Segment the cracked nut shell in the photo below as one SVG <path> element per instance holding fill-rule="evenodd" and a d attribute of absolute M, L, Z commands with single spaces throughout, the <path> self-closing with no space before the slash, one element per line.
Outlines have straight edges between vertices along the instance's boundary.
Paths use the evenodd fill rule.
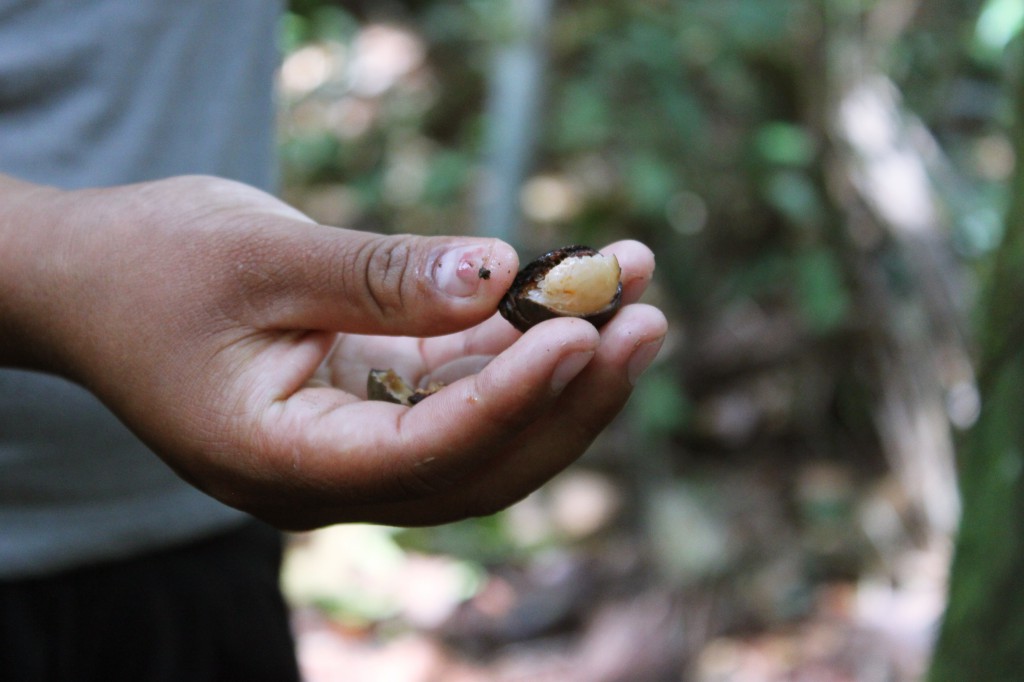
<path fill-rule="evenodd" d="M 367 396 L 369 400 L 376 400 L 394 403 L 407 406 L 413 406 L 442 388 L 443 384 L 434 381 L 424 389 L 412 387 L 392 369 L 371 369 L 368 375 L 367 384 Z"/>
<path fill-rule="evenodd" d="M 618 310 L 621 305 L 622 284 L 620 267 L 614 256 L 606 256 L 588 246 L 574 245 L 553 250 L 525 266 L 517 275 L 510 288 L 499 304 L 499 312 L 519 330 L 524 332 L 540 322 L 557 317 L 576 317 L 587 321 L 598 327 L 606 323 Z"/>

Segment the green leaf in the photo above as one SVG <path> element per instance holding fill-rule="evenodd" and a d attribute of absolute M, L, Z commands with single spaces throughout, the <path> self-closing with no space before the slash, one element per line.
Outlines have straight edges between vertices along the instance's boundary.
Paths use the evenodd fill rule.
<path fill-rule="evenodd" d="M 815 156 L 815 146 L 813 141 L 802 127 L 784 122 L 773 122 L 760 126 L 755 135 L 755 148 L 759 156 L 770 163 L 789 166 L 805 167 L 811 164 Z"/>
<path fill-rule="evenodd" d="M 654 154 L 642 153 L 636 155 L 628 165 L 628 175 L 626 180 L 630 197 L 638 208 L 648 213 L 662 214 L 667 203 L 677 190 L 677 180 L 672 168 Z"/>
<path fill-rule="evenodd" d="M 825 333 L 831 331 L 843 322 L 850 307 L 850 300 L 837 259 L 826 249 L 818 249 L 797 258 L 797 277 L 799 309 L 805 322 L 815 333 Z"/>
<path fill-rule="evenodd" d="M 634 423 L 642 435 L 652 437 L 664 436 L 681 430 L 690 420 L 692 407 L 679 382 L 670 373 L 653 371 L 644 376 L 638 384 L 630 401 L 629 408 Z"/>
<path fill-rule="evenodd" d="M 824 213 L 818 191 L 809 177 L 801 172 L 787 170 L 772 173 L 762 187 L 763 198 L 784 216 L 795 223 L 803 225 L 818 221 Z"/>

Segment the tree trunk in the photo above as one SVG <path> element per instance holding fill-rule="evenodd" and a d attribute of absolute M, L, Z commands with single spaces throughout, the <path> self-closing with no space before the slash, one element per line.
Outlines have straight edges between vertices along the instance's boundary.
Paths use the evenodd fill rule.
<path fill-rule="evenodd" d="M 979 333 L 981 412 L 978 420 L 961 447 L 960 482 L 963 504 L 963 514 L 952 570 L 949 602 L 931 670 L 931 682 L 959 682 L 963 680 L 1018 680 L 1024 670 L 1024 449 L 1024 213 L 1024 120 L 1017 118 L 1013 130 L 1017 167 L 1011 188 L 1005 238 L 998 254 L 986 294 Z M 1024 87 L 1019 77 L 1014 80 L 1013 97 L 1016 113 L 1024 106 Z"/>

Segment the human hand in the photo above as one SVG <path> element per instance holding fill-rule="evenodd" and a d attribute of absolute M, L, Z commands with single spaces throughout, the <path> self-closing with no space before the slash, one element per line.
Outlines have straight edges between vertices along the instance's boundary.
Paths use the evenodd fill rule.
<path fill-rule="evenodd" d="M 390 237 L 319 226 L 270 196 L 240 184 L 208 177 L 184 177 L 127 187 L 69 192 L 35 189 L 0 219 L 0 234 L 11 248 L 0 277 L 0 360 L 60 373 L 88 387 L 185 479 L 219 499 L 284 528 L 306 528 L 346 521 L 368 521 L 402 525 L 436 524 L 493 512 L 519 500 L 575 460 L 624 405 L 636 377 L 655 356 L 666 330 L 663 314 L 637 302 L 653 271 L 653 254 L 635 241 L 610 245 L 623 267 L 624 307 L 601 331 L 574 318 L 550 320 L 521 335 L 493 312 L 517 271 L 517 256 L 507 244 L 491 239 Z M 391 366 L 410 380 L 438 378 L 451 383 L 413 408 L 364 400 L 367 370 Z M 476 276 L 482 265 L 493 273 L 487 281 Z"/>

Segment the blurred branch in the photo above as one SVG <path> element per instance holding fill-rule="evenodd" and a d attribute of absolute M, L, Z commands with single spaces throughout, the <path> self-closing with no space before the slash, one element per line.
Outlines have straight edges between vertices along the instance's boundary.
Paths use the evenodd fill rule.
<path fill-rule="evenodd" d="M 830 125 L 836 163 L 833 181 L 847 209 L 849 237 L 860 246 L 852 250 L 854 275 L 858 281 L 865 312 L 873 316 L 882 335 L 873 346 L 881 399 L 875 413 L 879 433 L 892 466 L 914 502 L 927 530 L 943 538 L 954 531 L 959 516 L 952 436 L 945 406 L 946 392 L 955 384 L 973 381 L 967 357 L 965 323 L 957 298 L 957 269 L 948 246 L 942 204 L 931 171 L 940 149 L 925 128 L 901 106 L 896 89 L 881 71 L 878 50 L 887 47 L 860 38 L 866 26 L 859 15 L 837 9 L 838 3 L 832 3 L 829 68 L 832 110 Z M 867 257 L 867 249 L 879 249 L 882 242 L 862 237 L 881 230 L 914 277 L 916 299 L 897 302 L 885 284 L 877 257 Z M 924 319 L 913 325 L 914 314 Z"/>
<path fill-rule="evenodd" d="M 486 150 L 487 160 L 479 198 L 479 229 L 482 233 L 500 238 L 518 247 L 523 246 L 523 237 L 519 232 L 520 219 L 519 192 L 533 153 L 538 133 L 540 106 L 543 95 L 544 71 L 547 59 L 547 38 L 553 0 L 513 0 L 508 3 L 511 17 L 515 24 L 510 41 L 497 47 L 490 73 L 490 88 L 487 105 L 487 133 Z"/>

